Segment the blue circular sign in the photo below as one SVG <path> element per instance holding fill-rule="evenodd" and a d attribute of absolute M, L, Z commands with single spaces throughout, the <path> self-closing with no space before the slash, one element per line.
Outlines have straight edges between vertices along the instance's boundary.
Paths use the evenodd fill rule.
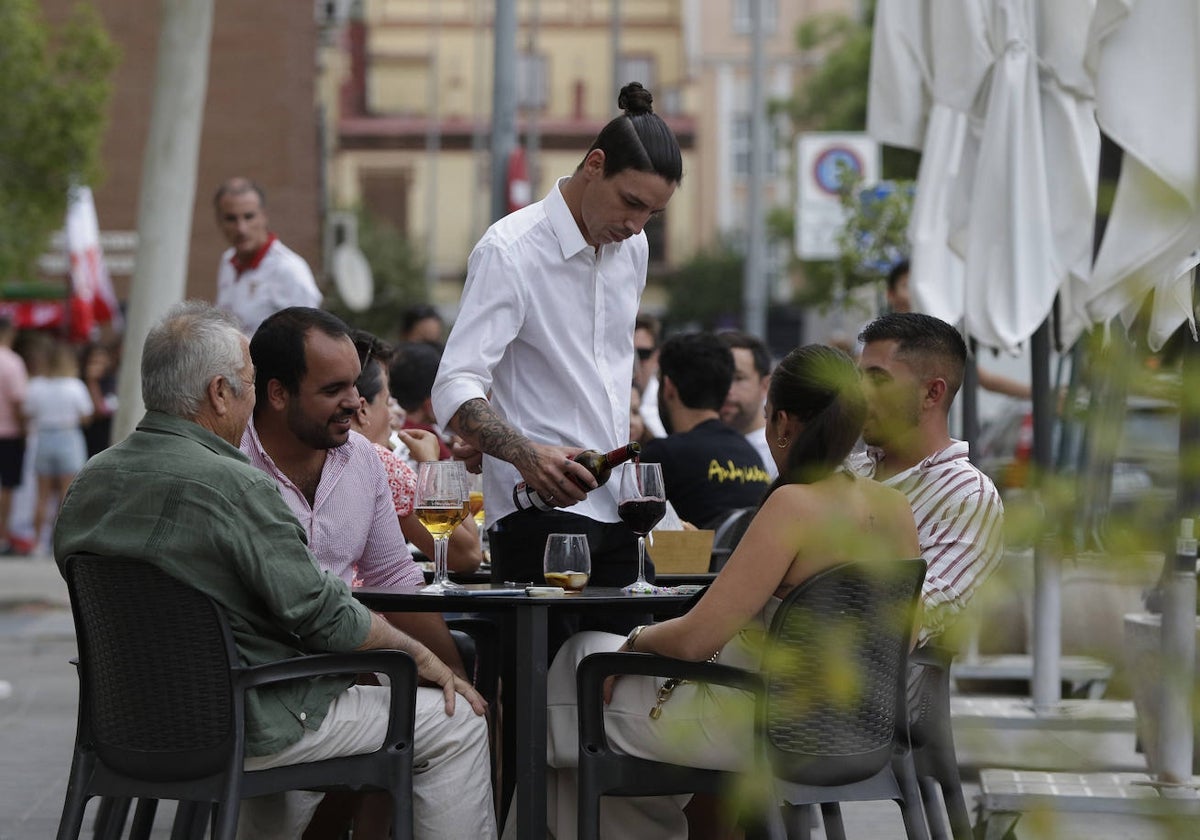
<path fill-rule="evenodd" d="M 852 173 L 861 177 L 864 171 L 863 161 L 854 149 L 843 146 L 833 146 L 821 151 L 816 157 L 813 164 L 813 179 L 821 190 L 835 196 L 838 192 L 842 177 L 841 173 L 843 166 Z"/>

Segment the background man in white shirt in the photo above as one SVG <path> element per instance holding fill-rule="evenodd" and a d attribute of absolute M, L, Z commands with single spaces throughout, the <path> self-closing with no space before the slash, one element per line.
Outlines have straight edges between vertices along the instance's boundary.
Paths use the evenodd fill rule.
<path fill-rule="evenodd" d="M 222 254 L 218 269 L 216 306 L 240 319 L 245 335 L 252 335 L 263 321 L 276 311 L 293 306 L 319 307 L 323 299 L 305 259 L 286 247 L 268 228 L 265 193 L 257 184 L 245 177 L 234 177 L 224 182 L 213 197 L 217 223 L 231 247 Z"/>
<path fill-rule="evenodd" d="M 592 555 L 592 584 L 607 586 L 628 584 L 636 577 L 636 541 L 617 516 L 618 479 L 597 490 L 591 474 L 570 459 L 584 449 L 610 450 L 626 442 L 629 431 L 630 382 L 634 366 L 634 323 L 646 277 L 648 247 L 643 228 L 652 215 L 663 212 L 683 174 L 678 141 L 661 118 L 653 114 L 650 93 L 635 82 L 622 90 L 619 105 L 626 111 L 603 128 L 574 174 L 559 181 L 545 198 L 494 223 L 473 250 L 458 317 L 447 343 L 432 394 L 436 417 L 469 444 L 458 452 L 476 461 L 483 452 L 485 508 L 490 530 L 493 580 L 541 581 L 544 537 L 551 532 L 587 533 Z M 526 483 L 556 510 L 517 510 L 513 489 L 520 480 Z M 552 642 L 561 641 L 562 629 L 551 628 Z"/>

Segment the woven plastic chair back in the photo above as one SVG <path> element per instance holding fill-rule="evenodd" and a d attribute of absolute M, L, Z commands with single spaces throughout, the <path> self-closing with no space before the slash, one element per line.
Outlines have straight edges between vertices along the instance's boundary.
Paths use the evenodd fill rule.
<path fill-rule="evenodd" d="M 733 552 L 748 528 L 758 509 L 757 507 L 748 507 L 735 510 L 729 513 L 715 526 L 713 539 L 712 560 L 709 572 L 719 572 Z"/>
<path fill-rule="evenodd" d="M 845 785 L 872 776 L 891 761 L 898 712 L 903 706 L 903 683 L 915 609 L 925 568 L 921 559 L 875 563 L 847 563 L 824 571 L 794 589 L 779 607 L 772 623 L 763 671 L 766 687 L 760 706 L 767 758 L 777 776 L 800 785 Z"/>
<path fill-rule="evenodd" d="M 237 662 L 231 637 L 209 598 L 146 563 L 115 558 L 75 557 L 67 572 L 79 644 L 83 711 L 97 755 L 112 768 L 131 777 L 155 781 L 175 781 L 205 777 L 222 770 L 233 746 L 235 717 L 230 667 Z"/>

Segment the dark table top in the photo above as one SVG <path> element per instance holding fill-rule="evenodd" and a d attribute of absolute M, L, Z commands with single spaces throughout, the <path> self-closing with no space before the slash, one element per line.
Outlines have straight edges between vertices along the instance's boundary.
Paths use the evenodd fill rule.
<path fill-rule="evenodd" d="M 668 593 L 648 595 L 631 595 L 623 593 L 620 588 L 588 587 L 578 594 L 555 596 L 530 596 L 522 590 L 480 583 L 465 584 L 462 591 L 443 594 L 423 594 L 418 587 L 356 587 L 353 592 L 354 597 L 370 608 L 380 610 L 414 609 L 424 611 L 484 611 L 497 608 L 506 609 L 522 606 L 574 611 L 601 608 L 632 612 L 651 610 L 658 606 L 686 603 L 693 593 Z"/>

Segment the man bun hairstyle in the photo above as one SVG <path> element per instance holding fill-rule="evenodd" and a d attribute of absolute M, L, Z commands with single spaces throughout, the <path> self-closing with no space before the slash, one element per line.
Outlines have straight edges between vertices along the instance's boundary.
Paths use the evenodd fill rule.
<path fill-rule="evenodd" d="M 651 93 L 638 82 L 631 82 L 622 88 L 618 97 L 618 105 L 625 113 L 610 121 L 600 132 L 588 152 L 598 149 L 605 153 L 604 174 L 606 179 L 628 169 L 657 174 L 670 183 L 679 184 L 682 178 L 682 158 L 677 139 L 665 122 L 653 110 Z"/>

